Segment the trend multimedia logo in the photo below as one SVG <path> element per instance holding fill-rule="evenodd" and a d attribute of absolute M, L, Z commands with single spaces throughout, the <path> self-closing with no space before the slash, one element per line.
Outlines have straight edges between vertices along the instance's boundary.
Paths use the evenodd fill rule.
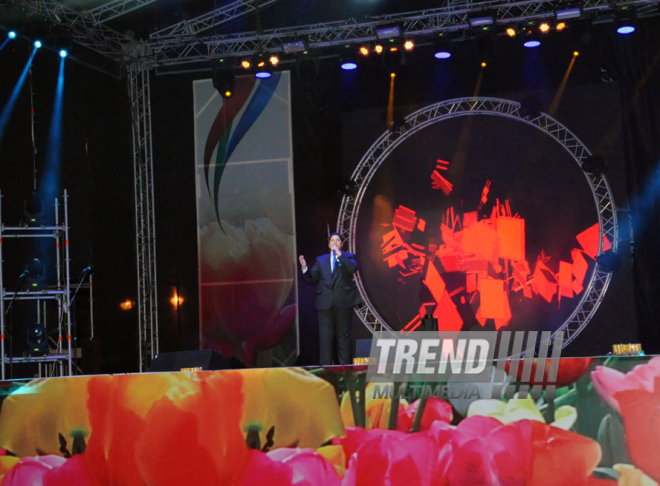
<path fill-rule="evenodd" d="M 555 333 L 532 331 L 503 331 L 499 332 L 479 331 L 475 332 L 414 332 L 402 337 L 388 332 L 375 333 L 372 342 L 367 379 L 375 384 L 372 398 L 404 398 L 412 400 L 425 397 L 464 399 L 481 398 L 512 398 L 516 392 L 519 398 L 526 398 L 530 393 L 532 398 L 539 399 L 545 390 L 545 397 L 551 400 L 554 396 L 564 333 L 560 331 Z"/>

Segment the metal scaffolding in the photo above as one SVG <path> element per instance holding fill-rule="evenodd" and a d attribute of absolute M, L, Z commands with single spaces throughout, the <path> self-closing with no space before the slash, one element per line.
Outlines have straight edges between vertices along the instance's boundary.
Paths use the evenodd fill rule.
<path fill-rule="evenodd" d="M 155 220 L 154 209 L 152 137 L 150 97 L 150 72 L 148 66 L 141 62 L 134 62 L 128 66 L 128 86 L 131 102 L 135 208 L 138 300 L 139 348 L 140 371 L 146 371 L 152 359 L 158 352 L 158 323 Z"/>
<path fill-rule="evenodd" d="M 16 363 L 39 363 L 40 367 L 44 363 L 59 366 L 59 375 L 65 375 L 64 363 L 66 362 L 66 371 L 69 376 L 73 375 L 73 361 L 72 324 L 70 308 L 71 303 L 70 266 L 68 208 L 68 196 L 65 189 L 63 199 L 64 224 L 60 226 L 59 217 L 59 201 L 55 198 L 55 224 L 51 226 L 4 226 L 2 222 L 1 207 L 0 205 L 0 364 L 0 375 L 2 380 L 6 379 L 6 364 L 12 365 Z M 3 267 L 3 238 L 9 237 L 13 239 L 40 238 L 54 239 L 56 248 L 56 272 L 57 282 L 54 287 L 43 289 L 21 291 L 18 287 L 12 292 L 4 291 L 5 286 Z M 37 303 L 37 312 L 39 323 L 46 325 L 46 316 L 45 305 L 46 301 L 56 301 L 58 308 L 58 338 L 55 344 L 56 348 L 54 353 L 37 357 L 18 357 L 5 355 L 6 328 L 5 315 L 5 301 L 10 301 L 10 306 L 13 301 L 33 301 Z M 41 312 L 40 303 L 44 303 L 43 318 Z M 63 347 L 63 340 L 66 336 L 66 348 Z M 64 323 L 66 334 L 62 333 Z"/>

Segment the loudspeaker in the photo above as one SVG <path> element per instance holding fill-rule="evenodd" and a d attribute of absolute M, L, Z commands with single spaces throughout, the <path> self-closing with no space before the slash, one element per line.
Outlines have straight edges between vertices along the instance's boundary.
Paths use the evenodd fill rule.
<path fill-rule="evenodd" d="M 190 351 L 184 351 L 164 353 L 160 353 L 154 358 L 149 367 L 148 372 L 190 371 L 201 368 L 201 370 L 220 370 L 231 369 L 229 362 L 219 353 L 213 350 L 194 350 Z"/>

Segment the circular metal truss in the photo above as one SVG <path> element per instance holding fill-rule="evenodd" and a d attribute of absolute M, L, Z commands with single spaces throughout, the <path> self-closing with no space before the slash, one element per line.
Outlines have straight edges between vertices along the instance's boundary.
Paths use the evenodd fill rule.
<path fill-rule="evenodd" d="M 472 115 L 500 116 L 528 124 L 545 133 L 561 144 L 580 167 L 583 160 L 591 155 L 588 149 L 568 128 L 543 112 L 535 118 L 520 116 L 520 103 L 497 98 L 480 97 L 454 99 L 433 104 L 409 115 L 401 128 L 383 133 L 365 154 L 351 176 L 351 180 L 355 183 L 355 193 L 343 198 L 338 219 L 337 229 L 349 242 L 351 250 L 355 251 L 356 239 L 356 226 L 361 203 L 368 186 L 375 173 L 395 148 L 412 135 L 426 127 L 446 119 Z M 605 271 L 596 264 L 590 280 L 577 307 L 557 331 L 564 331 L 563 347 L 572 342 L 592 318 L 603 300 L 611 279 L 611 273 Z M 597 209 L 600 234 L 598 255 L 602 254 L 605 238 L 609 240 L 612 250 L 616 253 L 618 245 L 618 225 L 615 205 L 607 179 L 602 175 L 596 176 L 584 173 L 593 195 Z M 355 279 L 363 301 L 355 310 L 361 321 L 372 333 L 378 331 L 395 332 L 382 318 L 369 300 L 358 272 Z"/>

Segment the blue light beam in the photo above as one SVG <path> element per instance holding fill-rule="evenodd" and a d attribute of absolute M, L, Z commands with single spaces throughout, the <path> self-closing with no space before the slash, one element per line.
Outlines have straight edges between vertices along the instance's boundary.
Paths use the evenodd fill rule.
<path fill-rule="evenodd" d="M 18 81 L 15 86 L 9 99 L 5 105 L 0 116 L 0 143 L 1 145 L 5 129 L 11 117 L 12 113 L 28 74 L 32 62 L 37 50 L 35 49 L 32 53 Z"/>
<path fill-rule="evenodd" d="M 0 51 L 2 51 L 2 50 L 11 39 L 10 37 L 7 37 L 4 42 L 0 45 Z"/>
<path fill-rule="evenodd" d="M 42 173 L 43 175 L 39 185 L 39 192 L 45 205 L 49 204 L 60 194 L 61 160 L 62 128 L 63 95 L 64 85 L 64 76 L 65 58 L 61 57 L 56 92 L 53 108 L 48 141 Z M 48 221 L 51 217 L 49 213 L 46 217 L 48 225 L 55 221 Z"/>

